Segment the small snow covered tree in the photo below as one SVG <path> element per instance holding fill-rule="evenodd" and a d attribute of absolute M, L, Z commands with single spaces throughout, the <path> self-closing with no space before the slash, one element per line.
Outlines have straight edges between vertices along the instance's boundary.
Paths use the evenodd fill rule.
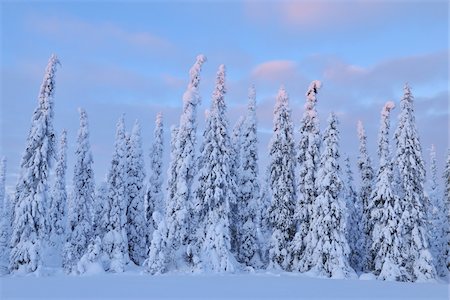
<path fill-rule="evenodd" d="M 199 185 L 196 192 L 198 213 L 200 217 L 198 236 L 200 240 L 202 252 L 201 263 L 203 268 L 217 272 L 233 272 L 235 267 L 233 257 L 231 253 L 229 216 L 230 212 L 230 203 L 234 202 L 235 183 L 231 173 L 232 162 L 231 153 L 231 143 L 228 131 L 228 121 L 226 115 L 226 107 L 224 96 L 226 92 L 225 81 L 225 65 L 220 65 L 217 74 L 215 89 L 212 96 L 211 106 L 206 127 L 203 135 L 204 139 L 201 149 L 199 177 Z"/>
<path fill-rule="evenodd" d="M 147 239 L 147 248 L 150 247 L 151 238 L 154 230 L 155 230 L 165 214 L 164 209 L 162 185 L 163 181 L 162 175 L 163 159 L 163 124 L 162 113 L 157 113 L 153 141 L 150 153 L 150 172 L 146 195 L 145 198 L 145 208 L 147 227 L 146 231 Z"/>
<path fill-rule="evenodd" d="M 274 112 L 273 129 L 273 133 L 269 148 L 269 186 L 271 197 L 271 205 L 269 209 L 269 221 L 273 231 L 270 239 L 269 254 L 269 264 L 268 268 L 289 270 L 291 264 L 289 252 L 290 244 L 295 234 L 294 211 L 296 195 L 295 186 L 295 154 L 293 130 L 293 125 L 291 117 L 291 112 L 288 102 L 288 94 L 282 86 L 278 93 Z"/>
<path fill-rule="evenodd" d="M 126 229 L 127 218 L 126 214 L 127 204 L 127 169 L 126 152 L 127 148 L 126 143 L 126 135 L 124 125 L 124 116 L 122 116 L 117 123 L 113 157 L 107 178 L 108 190 L 108 195 L 106 209 L 103 221 L 106 225 L 106 230 L 102 240 L 103 244 L 103 250 L 109 261 L 109 265 L 107 269 L 112 272 L 123 272 L 125 267 L 129 260 L 128 245 Z"/>
<path fill-rule="evenodd" d="M 238 184 L 240 182 L 241 162 L 241 154 L 242 146 L 241 148 L 242 138 L 242 128 L 245 118 L 241 116 L 237 121 L 233 129 L 231 136 L 231 157 L 232 157 L 230 170 L 232 178 L 236 184 L 234 193 L 236 202 L 230 203 L 230 214 L 229 218 L 230 222 L 230 237 L 231 249 L 234 254 L 238 257 L 238 249 L 240 241 L 240 230 L 242 227 L 243 223 L 239 215 L 239 210 L 237 202 L 241 194 L 241 190 Z"/>
<path fill-rule="evenodd" d="M 10 249 L 11 227 L 11 209 L 9 196 L 5 193 L 6 167 L 7 161 L 5 156 L 0 159 L 0 276 L 8 273 L 9 261 Z"/>
<path fill-rule="evenodd" d="M 432 144 L 430 151 L 430 164 L 429 189 L 428 196 L 430 205 L 427 209 L 427 214 L 429 222 L 429 236 L 430 248 L 432 252 L 437 272 L 441 276 L 445 276 L 447 271 L 445 259 L 446 235 L 445 225 L 446 221 L 446 210 L 444 200 L 440 191 L 438 181 L 436 155 L 435 146 Z"/>
<path fill-rule="evenodd" d="M 46 242 L 48 238 L 47 207 L 49 199 L 48 180 L 55 155 L 55 135 L 53 127 L 53 103 L 56 67 L 59 63 L 58 58 L 53 54 L 48 63 L 38 97 L 39 103 L 32 116 L 32 123 L 26 144 L 26 148 L 20 165 L 21 169 L 19 179 L 16 187 L 13 229 L 11 244 L 12 248 L 10 258 L 10 270 L 14 272 L 18 271 L 28 273 L 36 271 L 42 264 L 42 244 Z"/>
<path fill-rule="evenodd" d="M 362 237 L 363 243 L 362 254 L 363 258 L 362 265 L 362 271 L 373 271 L 373 261 L 371 261 L 369 253 L 372 242 L 371 237 L 372 224 L 369 222 L 370 214 L 369 209 L 374 181 L 374 172 L 369 154 L 368 155 L 367 142 L 367 138 L 365 130 L 361 121 L 359 121 L 357 125 L 357 130 L 359 141 L 358 169 L 360 174 L 360 179 L 359 202 L 362 206 L 362 219 L 361 221 L 363 229 L 363 233 Z"/>
<path fill-rule="evenodd" d="M 310 270 L 321 276 L 336 278 L 347 278 L 353 276 L 354 272 L 349 263 L 350 249 L 346 237 L 346 204 L 343 198 L 343 192 L 344 188 L 340 173 L 339 158 L 339 141 L 338 120 L 335 114 L 331 113 L 328 119 L 328 125 L 325 130 L 323 136 L 324 140 L 323 149 L 320 159 L 320 164 L 318 174 L 319 181 L 317 185 L 318 191 L 318 195 L 311 209 L 311 230 L 308 232 L 305 252 L 300 263 L 302 271 Z"/>
<path fill-rule="evenodd" d="M 190 80 L 186 91 L 183 96 L 183 109 L 174 144 L 172 154 L 169 170 L 175 170 L 175 172 L 169 174 L 169 195 L 166 206 L 166 215 L 168 235 L 167 245 L 170 247 L 168 257 L 172 260 L 168 263 L 175 267 L 180 263 L 185 264 L 186 261 L 191 259 L 187 253 L 188 246 L 193 242 L 193 238 L 192 233 L 196 227 L 189 225 L 193 218 L 191 210 L 194 202 L 192 186 L 194 177 L 197 173 L 196 160 L 196 148 L 197 140 L 196 136 L 197 128 L 197 108 L 201 99 L 198 91 L 200 80 L 200 74 L 202 65 L 206 60 L 205 56 L 199 55 L 190 71 Z"/>
<path fill-rule="evenodd" d="M 144 203 L 144 181 L 145 177 L 143 151 L 142 150 L 141 131 L 139 123 L 136 121 L 130 137 L 128 141 L 126 183 L 127 184 L 126 191 L 128 198 L 128 206 L 126 211 L 127 217 L 127 227 L 128 248 L 130 259 L 137 265 L 141 265 L 147 256 L 146 237 L 147 226 L 145 218 Z"/>
<path fill-rule="evenodd" d="M 369 250 L 367 261 L 370 261 L 373 268 L 373 272 L 379 279 L 386 280 L 399 280 L 405 275 L 405 270 L 399 261 L 401 237 L 398 227 L 402 212 L 399 203 L 398 197 L 395 193 L 393 181 L 393 166 L 390 153 L 389 139 L 390 119 L 390 113 L 394 106 L 394 102 L 387 102 L 384 106 L 381 113 L 381 120 L 378 143 L 379 167 L 368 208 L 370 214 L 368 220 L 372 227 L 370 238 L 371 244 Z"/>
<path fill-rule="evenodd" d="M 311 219 L 311 210 L 317 196 L 317 192 L 316 181 L 320 155 L 320 144 L 321 140 L 320 133 L 318 114 L 316 110 L 317 94 L 321 86 L 321 81 L 313 81 L 308 88 L 306 95 L 306 102 L 304 106 L 304 113 L 301 121 L 300 138 L 297 155 L 299 168 L 298 177 L 298 200 L 295 209 L 296 234 L 292 244 L 293 262 L 293 270 L 300 270 L 299 262 L 306 246 L 306 237 L 310 229 Z"/>
<path fill-rule="evenodd" d="M 89 140 L 89 133 L 87 112 L 83 109 L 79 109 L 80 117 L 80 127 L 78 133 L 77 143 L 75 155 L 76 162 L 74 166 L 73 189 L 72 197 L 68 208 L 66 241 L 63 252 L 63 266 L 67 273 L 77 272 L 77 264 L 86 251 L 93 234 L 92 225 L 92 206 L 94 201 L 95 189 L 93 166 L 93 160 Z"/>
<path fill-rule="evenodd" d="M 415 123 L 413 97 L 410 88 L 407 84 L 404 89 L 404 95 L 401 101 L 401 110 L 395 134 L 396 148 L 395 163 L 399 176 L 399 187 L 400 203 L 403 213 L 399 226 L 401 230 L 402 241 L 401 258 L 401 263 L 406 266 L 407 276 L 400 280 L 419 281 L 434 279 L 436 276 L 433 259 L 429 249 L 427 233 L 426 218 L 426 214 L 424 209 L 425 197 L 424 189 L 425 177 L 425 170 L 419 138 Z"/>
<path fill-rule="evenodd" d="M 347 209 L 347 240 L 349 244 L 351 252 L 350 253 L 350 264 L 355 271 L 362 271 L 363 254 L 364 242 L 363 238 L 362 207 L 359 197 L 358 197 L 353 185 L 353 173 L 350 164 L 350 158 L 347 156 L 345 160 L 345 172 L 344 197 Z"/>
<path fill-rule="evenodd" d="M 256 108 L 256 95 L 255 88 L 252 86 L 249 90 L 247 114 L 244 122 L 242 126 L 241 147 L 241 156 L 240 161 L 241 165 L 238 186 L 240 192 L 236 201 L 237 205 L 240 222 L 239 237 L 238 260 L 247 266 L 260 267 L 261 263 L 259 255 L 259 250 L 257 232 L 258 225 L 257 220 L 257 213 L 260 190 L 258 179 L 258 146 L 257 131 Z"/>
<path fill-rule="evenodd" d="M 56 180 L 52 192 L 49 212 L 50 243 L 60 249 L 65 235 L 66 219 L 66 205 L 67 201 L 66 182 L 66 174 L 67 164 L 66 160 L 67 148 L 67 133 L 65 129 L 61 135 L 60 145 L 58 152 L 58 158 L 55 172 Z"/>
<path fill-rule="evenodd" d="M 144 262 L 145 271 L 153 275 L 156 274 L 160 274 L 164 273 L 168 271 L 168 261 L 169 259 L 167 255 L 168 254 L 167 235 L 167 230 L 164 218 L 158 225 L 157 229 L 153 231 L 151 242 L 149 247 L 148 252 L 149 257 Z"/>

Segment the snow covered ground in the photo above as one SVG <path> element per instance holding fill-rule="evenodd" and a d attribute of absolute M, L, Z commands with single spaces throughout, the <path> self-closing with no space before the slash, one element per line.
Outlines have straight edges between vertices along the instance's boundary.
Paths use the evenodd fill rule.
<path fill-rule="evenodd" d="M 340 280 L 312 278 L 305 275 L 295 274 L 278 274 L 266 273 L 223 275 L 211 275 L 201 274 L 197 275 L 175 274 L 156 276 L 142 274 L 138 269 L 120 274 L 102 274 L 79 276 L 54 275 L 37 277 L 33 275 L 21 277 L 17 276 L 8 276 L 0 278 L 0 299 L 128 299 L 272 299 L 276 300 L 291 299 L 388 299 L 396 300 L 401 299 L 425 299 L 429 300 L 438 299 L 449 299 L 449 285 L 444 283 L 410 283 L 388 282 L 373 280 Z"/>

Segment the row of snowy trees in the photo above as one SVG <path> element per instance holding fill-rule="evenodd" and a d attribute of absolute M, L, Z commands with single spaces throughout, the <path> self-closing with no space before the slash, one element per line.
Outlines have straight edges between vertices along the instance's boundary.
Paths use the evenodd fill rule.
<path fill-rule="evenodd" d="M 62 266 L 67 273 L 76 274 L 101 270 L 112 272 L 123 272 L 128 264 L 142 265 L 151 275 L 174 271 L 197 272 L 227 272 L 264 268 L 272 270 L 307 272 L 320 276 L 339 278 L 355 277 L 356 273 L 371 272 L 380 279 L 406 281 L 428 280 L 448 274 L 450 251 L 450 150 L 444 175 L 445 183 L 443 196 L 439 188 L 435 150 L 431 150 L 431 166 L 428 178 L 430 189 L 425 191 L 425 168 L 414 117 L 413 97 L 409 87 L 405 86 L 398 125 L 394 134 L 395 150 L 391 151 L 390 115 L 395 103 L 389 102 L 382 108 L 378 144 L 378 169 L 373 168 L 367 147 L 367 139 L 362 123 L 358 123 L 360 186 L 358 190 L 353 186 L 353 177 L 349 158 L 345 158 L 345 169 L 341 167 L 342 160 L 339 148 L 339 124 L 337 116 L 331 112 L 325 130 L 321 134 L 316 106 L 321 82 L 313 81 L 307 90 L 303 116 L 300 125 L 300 140 L 296 146 L 288 94 L 282 86 L 278 93 L 274 110 L 273 133 L 269 148 L 269 163 L 264 176 L 264 184 L 260 185 L 258 166 L 258 148 L 255 87 L 249 89 L 247 112 L 231 130 L 227 118 L 225 65 L 219 67 L 201 144 L 197 149 L 197 109 L 201 101 L 199 91 L 201 67 L 207 59 L 200 54 L 190 71 L 190 80 L 183 98 L 183 109 L 179 124 L 171 129 L 170 160 L 166 193 L 163 192 L 163 128 L 162 115 L 158 113 L 150 156 L 151 164 L 147 177 L 144 162 L 140 126 L 137 121 L 129 134 L 126 130 L 123 116 L 118 120 L 113 155 L 106 182 L 95 186 L 87 113 L 81 108 L 72 191 L 66 192 L 66 169 L 67 135 L 62 131 L 58 150 L 53 125 L 53 101 L 56 68 L 59 62 L 55 55 L 49 61 L 39 95 L 39 104 L 34 113 L 14 197 L 8 198 L 4 192 L 6 159 L 0 161 L 0 197 L 1 203 L 0 268 L 1 274 L 39 272 L 45 266 Z M 50 181 L 50 171 L 56 159 L 54 178 Z"/>

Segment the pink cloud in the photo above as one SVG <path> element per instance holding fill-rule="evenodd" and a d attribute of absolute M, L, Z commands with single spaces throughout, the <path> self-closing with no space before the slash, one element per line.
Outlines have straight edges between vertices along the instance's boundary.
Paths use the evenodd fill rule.
<path fill-rule="evenodd" d="M 292 61 L 286 60 L 276 60 L 272 61 L 268 61 L 258 65 L 254 68 L 252 72 L 252 76 L 257 79 L 268 80 L 268 81 L 282 79 L 292 77 L 292 75 L 296 73 L 296 63 Z"/>

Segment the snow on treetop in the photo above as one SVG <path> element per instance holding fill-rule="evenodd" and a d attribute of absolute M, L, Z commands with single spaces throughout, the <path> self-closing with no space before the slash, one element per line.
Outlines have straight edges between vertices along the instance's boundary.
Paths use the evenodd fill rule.
<path fill-rule="evenodd" d="M 199 84 L 200 80 L 200 73 L 202 65 L 206 60 L 206 57 L 203 55 L 198 55 L 195 63 L 192 67 L 189 72 L 190 76 L 190 79 L 189 88 L 197 88 Z"/>
<path fill-rule="evenodd" d="M 386 102 L 382 110 L 382 115 L 385 116 L 389 114 L 389 112 L 395 108 L 395 106 L 394 102 L 390 101 L 389 101 L 387 102 Z"/>
<path fill-rule="evenodd" d="M 162 124 L 163 115 L 162 112 L 158 112 L 156 117 L 156 121 L 155 122 L 157 126 L 160 124 Z"/>
<path fill-rule="evenodd" d="M 310 95 L 314 95 L 315 96 L 318 92 L 318 90 L 322 87 L 322 83 L 318 80 L 313 80 L 310 85 L 306 94 L 307 97 L 309 98 Z"/>

